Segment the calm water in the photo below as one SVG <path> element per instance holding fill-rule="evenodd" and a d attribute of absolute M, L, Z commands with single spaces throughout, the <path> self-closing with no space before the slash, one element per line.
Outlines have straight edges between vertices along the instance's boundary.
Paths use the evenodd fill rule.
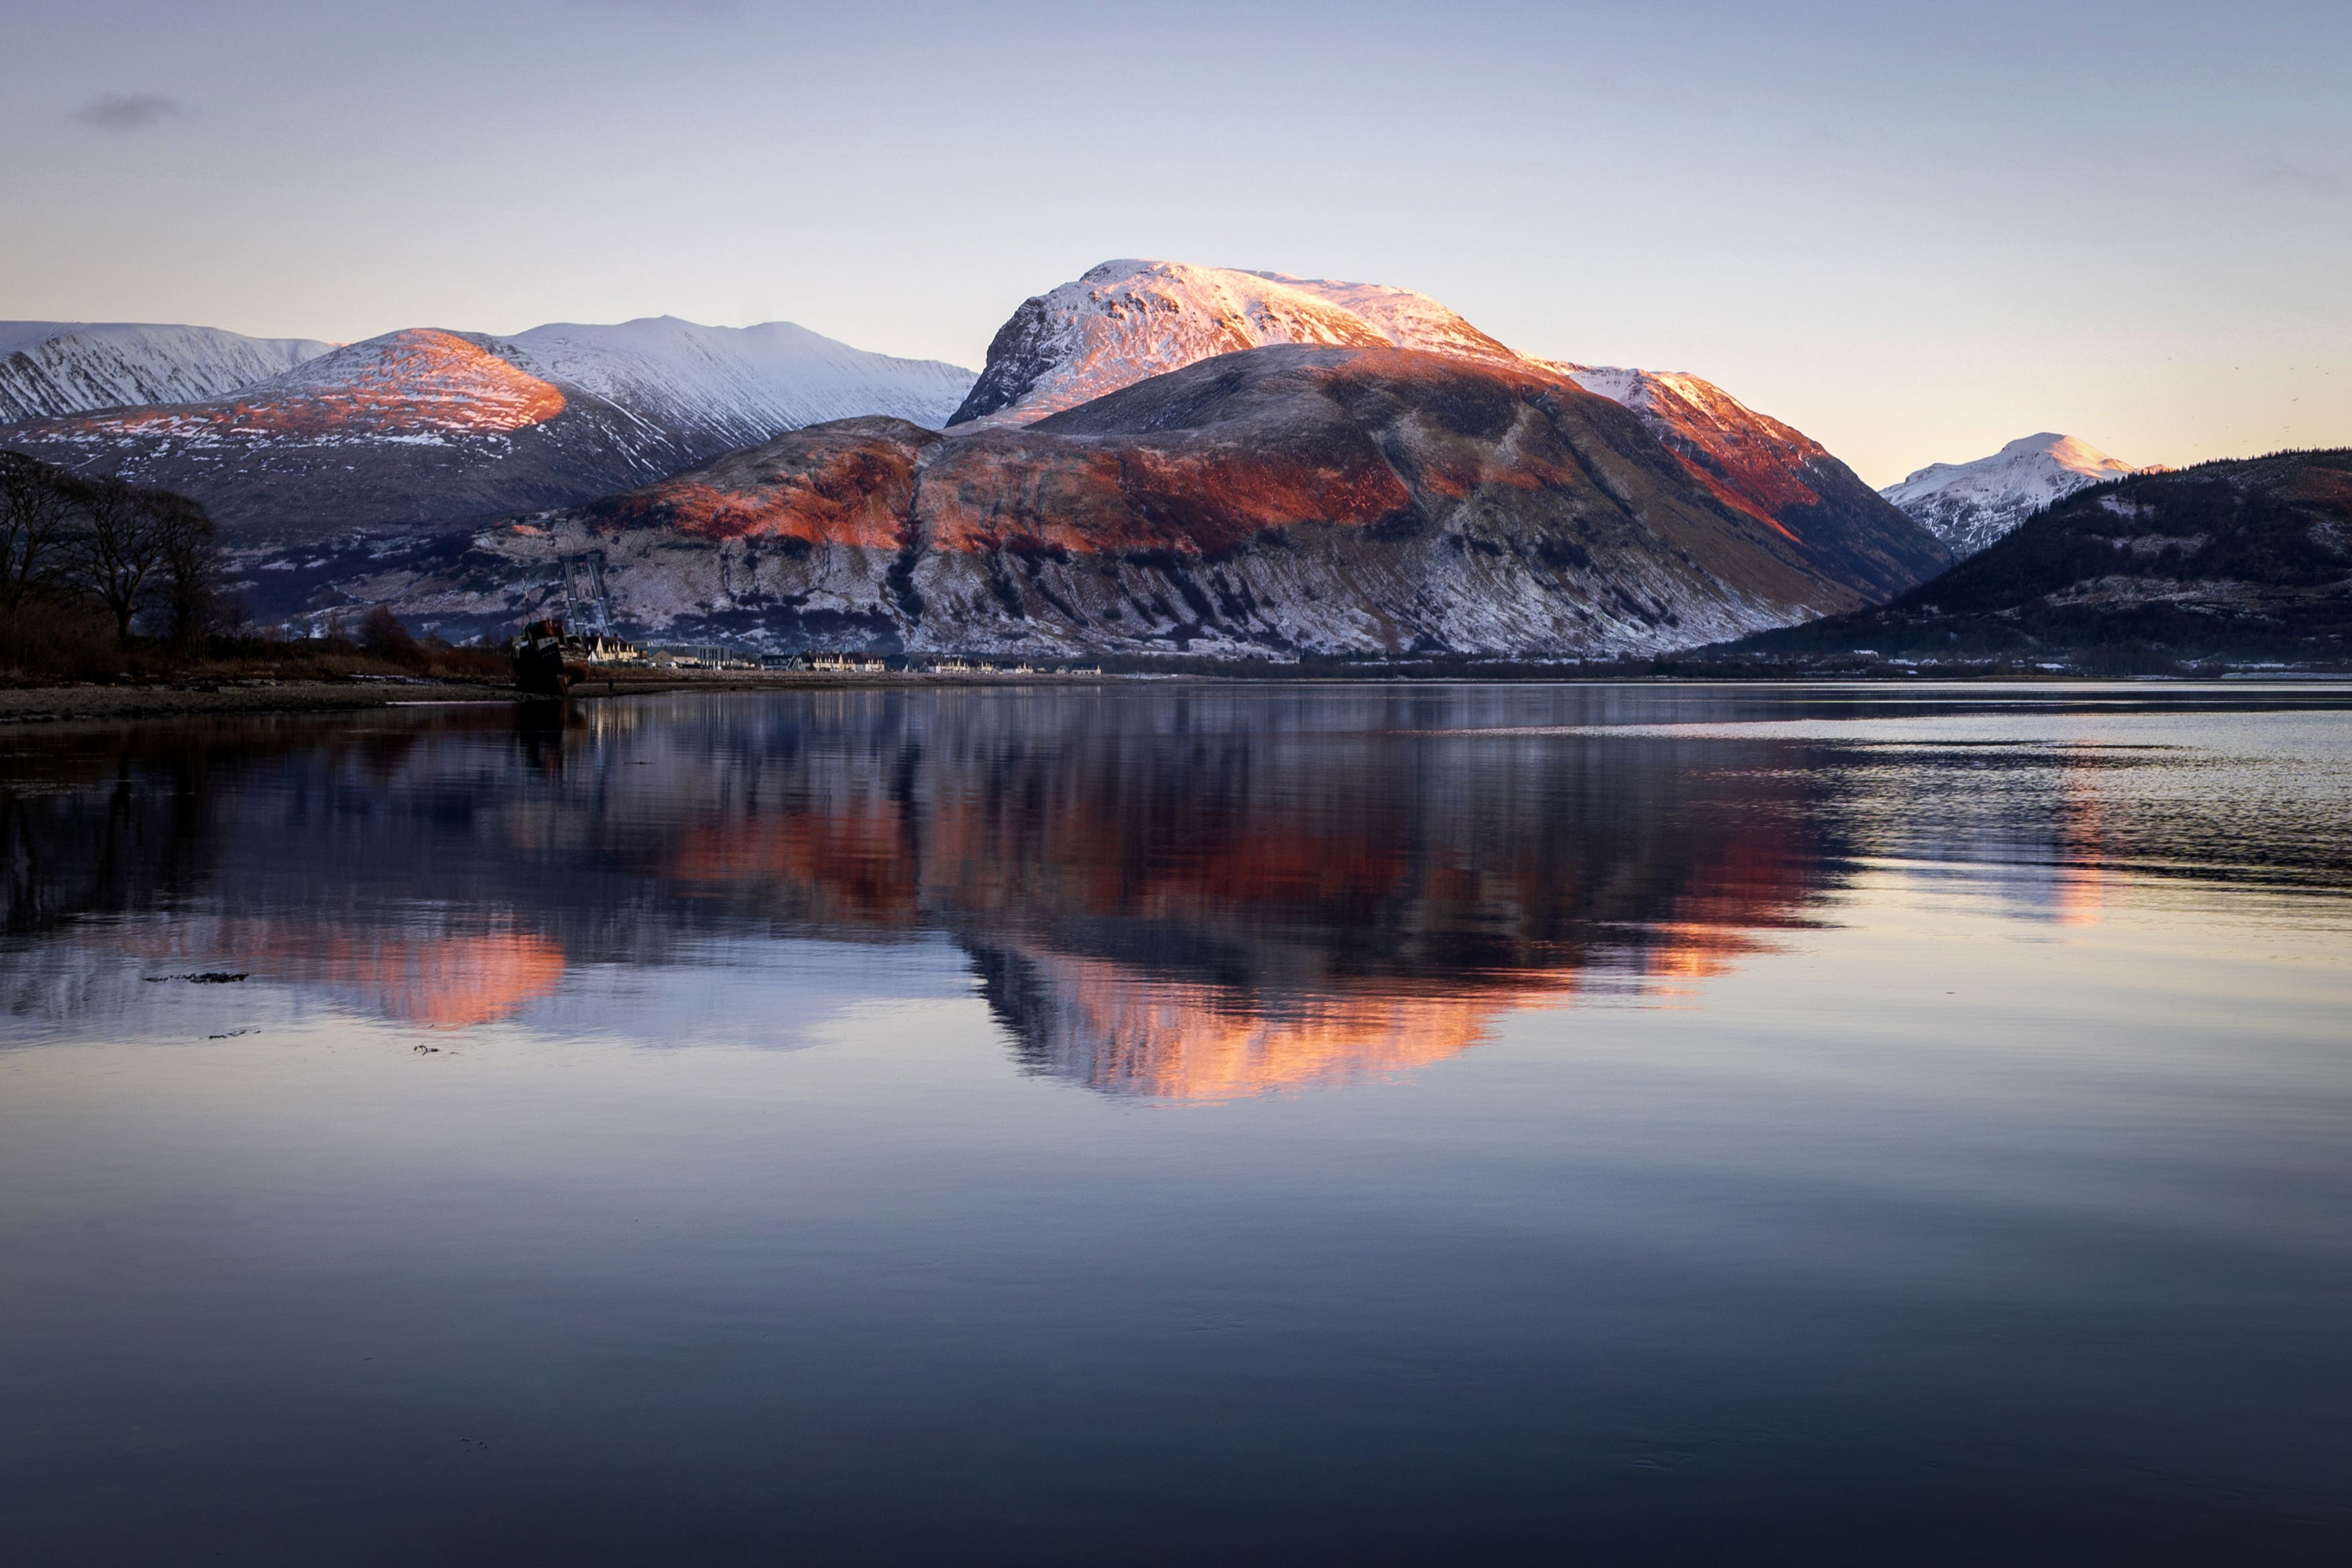
<path fill-rule="evenodd" d="M 1143 687 L 656 699 L 535 716 L 463 710 L 1 734 L 0 1557 L 13 1563 L 1464 1562 L 2347 1563 L 2352 1552 L 2352 692 L 2324 688 Z"/>

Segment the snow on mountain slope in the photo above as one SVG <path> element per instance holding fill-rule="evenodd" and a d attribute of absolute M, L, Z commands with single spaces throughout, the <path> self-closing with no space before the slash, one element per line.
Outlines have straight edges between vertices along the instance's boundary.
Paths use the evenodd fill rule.
<path fill-rule="evenodd" d="M 352 528 L 410 526 L 590 499 L 812 423 L 878 413 L 940 423 L 970 385 L 971 374 L 950 365 L 869 354 L 784 322 L 749 329 L 709 328 L 664 317 L 610 326 L 549 325 L 508 340 L 426 329 L 402 330 L 324 353 L 262 380 L 241 379 L 232 394 L 23 420 L 0 430 L 0 442 L 83 472 L 106 472 L 180 489 L 205 501 L 244 544 L 313 539 Z"/>
<path fill-rule="evenodd" d="M 2135 474 L 2158 471 L 2137 466 L 2110 456 L 2074 436 L 2044 432 L 2011 441 L 1994 455 L 1968 463 L 1930 465 L 1879 493 L 1945 542 L 1957 559 L 1974 555 L 2006 535 L 2032 514 L 2086 486 Z"/>
<path fill-rule="evenodd" d="M 406 527 L 574 502 L 661 476 L 709 455 L 709 443 L 693 444 L 581 388 L 557 385 L 520 362 L 518 350 L 479 335 L 410 329 L 336 350 L 222 398 L 100 411 L 15 423 L 0 430 L 0 443 L 79 472 L 110 474 L 180 491 L 207 504 L 239 548 L 343 537 L 369 527 Z"/>
<path fill-rule="evenodd" d="M 858 350 L 792 323 L 778 321 L 740 329 L 709 327 L 665 316 L 612 325 L 548 324 L 504 340 L 548 379 L 583 389 L 678 434 L 709 437 L 725 447 L 751 446 L 800 425 L 862 415 L 887 414 L 936 428 L 950 415 L 976 379 L 971 371 L 941 361 L 905 360 Z"/>
<path fill-rule="evenodd" d="M 209 328 L 178 325 L 0 321 L 0 423 L 135 404 L 190 402 L 212 398 L 275 375 L 329 350 L 326 342 L 295 339 L 258 339 Z"/>
<path fill-rule="evenodd" d="M 949 424 L 987 418 L 1022 423 L 1045 417 L 1139 382 L 1221 354 L 1270 345 L 1412 349 L 1501 363 L 1517 363 L 1521 357 L 1432 298 L 1400 288 L 1153 260 L 1122 259 L 1102 263 L 1076 280 L 1024 302 L 992 341 L 986 367 Z"/>
<path fill-rule="evenodd" d="M 1256 272 L 1250 275 L 1316 298 L 1353 312 L 1385 335 L 1391 346 L 1503 363 L 1517 361 L 1524 357 L 1477 329 L 1455 312 L 1426 296 L 1392 286 L 1298 277 L 1274 272 Z"/>

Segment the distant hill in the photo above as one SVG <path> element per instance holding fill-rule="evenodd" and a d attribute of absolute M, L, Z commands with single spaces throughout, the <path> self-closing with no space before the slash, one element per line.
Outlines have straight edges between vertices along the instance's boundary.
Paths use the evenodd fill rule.
<path fill-rule="evenodd" d="M 1996 454 L 1964 464 L 1931 464 L 1879 494 L 1937 537 L 1958 559 L 1978 553 L 2011 531 L 2029 516 L 2086 486 L 2147 470 L 2110 456 L 2074 436 L 2045 432 L 2011 441 Z"/>
<path fill-rule="evenodd" d="M 346 346 L 227 395 L 200 401 L 99 411 L 0 427 L 0 444 L 81 473 L 111 475 L 192 496 L 211 508 L 233 549 L 349 540 L 362 528 L 415 528 L 572 501 L 661 476 L 705 455 L 683 437 L 583 391 L 546 381 L 511 348 L 480 335 L 414 329 Z"/>
<path fill-rule="evenodd" d="M 2154 664 L 2203 660 L 2342 665 L 2352 656 L 2352 449 L 2288 453 L 2137 475 L 2075 492 L 1948 572 L 1885 605 L 1747 639 L 1708 654 L 1805 660 L 1868 650 L 1885 659 L 1993 660 L 2099 664 L 2126 649 Z"/>
<path fill-rule="evenodd" d="M 699 444 L 717 443 L 721 450 L 759 444 L 784 431 L 845 417 L 888 415 L 936 428 L 956 408 L 974 383 L 971 371 L 940 361 L 903 359 L 859 350 L 785 320 L 741 328 L 709 327 L 667 316 L 610 325 L 553 324 L 534 328 L 508 339 L 522 361 L 548 379 L 590 392 Z"/>
<path fill-rule="evenodd" d="M 266 344 L 202 329 L 139 329 L 142 369 L 103 382 L 95 349 L 73 337 L 44 340 L 42 355 L 75 347 L 84 388 L 109 387 L 108 401 L 0 425 L 0 449 L 16 449 L 86 474 L 113 475 L 187 493 L 206 504 L 236 549 L 352 541 L 358 530 L 416 530 L 593 499 L 808 423 L 875 413 L 939 423 L 961 402 L 973 377 L 956 366 L 865 352 L 786 322 L 726 329 L 660 317 L 608 326 L 551 324 L 509 338 L 432 329 L 408 329 L 330 350 L 325 344 Z"/>
<path fill-rule="evenodd" d="M 210 328 L 163 324 L 0 321 L 0 423 L 129 405 L 189 402 L 215 397 L 276 375 L 330 350 L 328 342 L 294 339 L 259 339 Z"/>

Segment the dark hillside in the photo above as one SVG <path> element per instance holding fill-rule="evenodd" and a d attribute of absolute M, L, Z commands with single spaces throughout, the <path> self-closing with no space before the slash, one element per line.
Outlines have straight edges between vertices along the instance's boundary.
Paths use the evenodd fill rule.
<path fill-rule="evenodd" d="M 2071 495 L 1986 550 L 1885 605 L 1761 634 L 1713 651 L 1728 655 L 1807 660 L 1871 651 L 1886 659 L 2080 662 L 2130 648 L 2159 663 L 2210 660 L 2339 665 L 2352 654 L 2352 449 L 2283 453 L 2125 478 Z"/>

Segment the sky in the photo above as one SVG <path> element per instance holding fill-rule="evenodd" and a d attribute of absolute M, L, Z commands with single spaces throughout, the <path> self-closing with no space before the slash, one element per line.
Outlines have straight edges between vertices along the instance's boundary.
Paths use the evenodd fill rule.
<path fill-rule="evenodd" d="M 1302 3 L 764 5 L 755 0 L 541 0 L 320 5 L 265 0 L 0 0 L 12 65 L 0 114 L 0 319 L 174 321 L 343 341 L 413 325 L 488 331 L 663 314 L 730 326 L 787 319 L 866 349 L 980 366 L 992 333 L 1018 303 L 1114 256 L 1145 256 L 1399 285 L 1432 295 L 1523 352 L 1696 373 L 1816 437 L 1875 486 L 2047 429 L 2147 464 L 2352 441 L 2352 5 L 1728 4 Z"/>

